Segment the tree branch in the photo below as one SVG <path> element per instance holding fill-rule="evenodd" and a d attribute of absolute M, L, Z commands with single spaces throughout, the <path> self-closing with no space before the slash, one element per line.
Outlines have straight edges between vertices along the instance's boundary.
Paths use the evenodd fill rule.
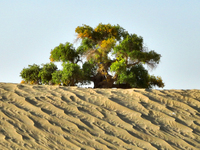
<path fill-rule="evenodd" d="M 137 62 L 136 62 L 132 64 L 127 64 L 127 68 L 128 67 L 134 66 L 140 63 L 140 61 L 139 61 Z"/>

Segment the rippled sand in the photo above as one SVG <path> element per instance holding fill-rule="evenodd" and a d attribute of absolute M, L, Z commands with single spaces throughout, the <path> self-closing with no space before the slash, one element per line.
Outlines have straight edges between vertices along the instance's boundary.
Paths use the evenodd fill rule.
<path fill-rule="evenodd" d="M 173 150 L 192 150 L 196 150 L 200 149 L 200 90 L 156 90 L 134 89 L 87 89 L 74 87 L 70 87 L 38 85 L 28 85 L 4 83 L 0 83 L 0 149 L 36 149 L 47 150 L 51 149 L 60 150 L 70 149 L 79 150 L 108 150 L 112 149 L 121 150 L 131 149 L 136 150 L 140 150 L 144 149 L 149 150 L 164 149 Z"/>

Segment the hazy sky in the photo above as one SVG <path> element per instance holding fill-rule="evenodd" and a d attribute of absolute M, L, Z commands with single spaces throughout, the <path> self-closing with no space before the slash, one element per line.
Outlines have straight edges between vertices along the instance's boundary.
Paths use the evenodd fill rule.
<path fill-rule="evenodd" d="M 144 38 L 144 43 L 150 50 L 154 50 L 158 53 L 162 55 L 161 61 L 157 68 L 149 73 L 157 76 L 161 76 L 165 84 L 164 89 L 200 89 L 200 20 L 200 0 L 113 0 L 55 0 L 0 0 L 0 82 L 21 83 L 20 73 L 23 68 L 35 63 L 39 65 L 43 63 L 49 62 L 50 51 L 61 43 L 72 42 L 73 44 L 76 37 L 75 28 L 84 24 L 95 27 L 100 23 L 106 24 L 109 23 L 113 25 L 119 24 L 130 33 L 135 33 Z"/>

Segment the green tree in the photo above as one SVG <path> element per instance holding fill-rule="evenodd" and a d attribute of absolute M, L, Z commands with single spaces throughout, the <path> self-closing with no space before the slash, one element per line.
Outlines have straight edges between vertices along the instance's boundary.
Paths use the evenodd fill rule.
<path fill-rule="evenodd" d="M 51 49 L 50 61 L 52 62 L 56 61 L 57 62 L 61 61 L 63 62 L 70 61 L 72 63 L 78 63 L 76 62 L 80 61 L 78 53 L 73 46 L 73 45 L 68 42 L 66 44 L 62 44 L 62 42 L 59 46 L 55 47 L 52 51 Z"/>
<path fill-rule="evenodd" d="M 119 25 L 104 24 L 100 23 L 99 25 L 94 28 L 87 25 L 78 26 L 75 30 L 77 37 L 76 41 L 80 41 L 80 46 L 74 49 L 73 44 L 68 42 L 64 44 L 61 44 L 53 49 L 50 53 L 50 62 L 63 62 L 63 70 L 58 71 L 56 67 L 52 63 L 44 65 L 42 69 L 37 66 L 28 66 L 31 68 L 26 68 L 21 71 L 21 76 L 26 82 L 30 82 L 48 84 L 48 82 L 52 80 L 53 83 L 73 86 L 79 83 L 83 84 L 87 84 L 94 81 L 94 88 L 111 88 L 115 87 L 122 88 L 130 88 L 134 87 L 139 88 L 151 88 L 155 86 L 164 87 L 164 84 L 161 77 L 157 77 L 152 75 L 149 75 L 148 70 L 145 69 L 144 65 L 146 65 L 152 69 L 156 68 L 160 61 L 161 55 L 152 50 L 149 51 L 147 47 L 144 46 L 142 37 L 135 34 L 131 34 L 129 33 Z M 79 66 L 81 61 L 83 66 Z M 85 61 L 83 64 L 83 60 Z"/>
<path fill-rule="evenodd" d="M 52 73 L 52 80 L 53 84 L 61 85 L 62 81 L 62 71 L 60 70 L 58 70 Z"/>
<path fill-rule="evenodd" d="M 28 65 L 28 68 L 24 68 L 20 73 L 20 75 L 25 82 L 25 83 L 36 84 L 41 84 L 41 77 L 38 76 L 41 70 L 40 66 L 35 64 L 31 65 Z"/>
<path fill-rule="evenodd" d="M 38 75 L 41 79 L 43 85 L 44 84 L 50 84 L 50 81 L 52 84 L 52 73 L 53 73 L 58 69 L 56 65 L 53 63 L 48 63 L 41 65 L 43 66 Z"/>
<path fill-rule="evenodd" d="M 82 82 L 83 78 L 83 70 L 81 70 L 79 65 L 74 63 L 72 63 L 68 61 L 67 62 L 63 62 L 62 67 L 63 65 L 63 70 L 59 70 L 54 72 L 53 74 L 52 72 L 52 82 L 55 84 L 61 85 L 61 84 L 65 86 L 74 86 L 81 82 Z"/>
<path fill-rule="evenodd" d="M 79 77 L 79 80 L 74 80 L 70 82 L 76 82 L 87 83 L 93 80 L 95 88 L 108 88 L 117 87 L 128 88 L 132 87 L 143 88 L 151 88 L 155 86 L 164 87 L 164 84 L 161 77 L 157 77 L 149 75 L 147 70 L 142 66 L 146 65 L 153 69 L 158 65 L 160 61 L 161 55 L 152 50 L 150 51 L 144 46 L 142 37 L 135 34 L 130 34 L 124 29 L 118 25 L 104 24 L 100 23 L 97 27 L 93 28 L 87 25 L 78 26 L 75 30 L 77 34 L 77 40 L 81 41 L 80 45 L 76 50 L 70 43 L 62 44 L 55 48 L 51 51 L 50 60 L 53 61 L 60 61 L 64 62 L 68 61 L 72 64 L 76 64 L 86 58 L 86 62 L 83 64 L 82 69 L 83 75 Z M 68 69 L 64 69 L 66 74 L 74 77 L 75 71 L 72 74 L 72 70 Z M 68 83 L 70 80 L 67 78 Z"/>
<path fill-rule="evenodd" d="M 62 75 L 61 82 L 62 80 L 63 85 L 74 86 L 78 84 L 80 82 L 82 82 L 83 78 L 83 71 L 81 70 L 79 65 L 74 63 L 72 63 L 68 61 L 68 62 L 65 63 L 65 62 L 61 65 L 63 66 Z"/>

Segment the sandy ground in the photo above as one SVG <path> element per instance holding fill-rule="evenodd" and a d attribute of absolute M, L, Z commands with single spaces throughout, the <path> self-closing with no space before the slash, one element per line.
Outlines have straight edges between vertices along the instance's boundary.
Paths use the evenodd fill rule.
<path fill-rule="evenodd" d="M 77 150 L 96 150 L 100 149 L 105 150 L 124 150 L 129 149 L 136 150 L 140 150 L 144 149 L 149 150 L 162 150 L 166 149 L 171 150 L 196 150 L 200 149 L 200 90 L 156 90 L 134 89 L 87 89 L 75 87 L 70 87 L 38 85 L 28 85 L 4 83 L 0 83 L 0 149 L 4 150 L 17 149 L 36 149 L 47 150 L 51 149 L 58 150 L 72 149 Z"/>

